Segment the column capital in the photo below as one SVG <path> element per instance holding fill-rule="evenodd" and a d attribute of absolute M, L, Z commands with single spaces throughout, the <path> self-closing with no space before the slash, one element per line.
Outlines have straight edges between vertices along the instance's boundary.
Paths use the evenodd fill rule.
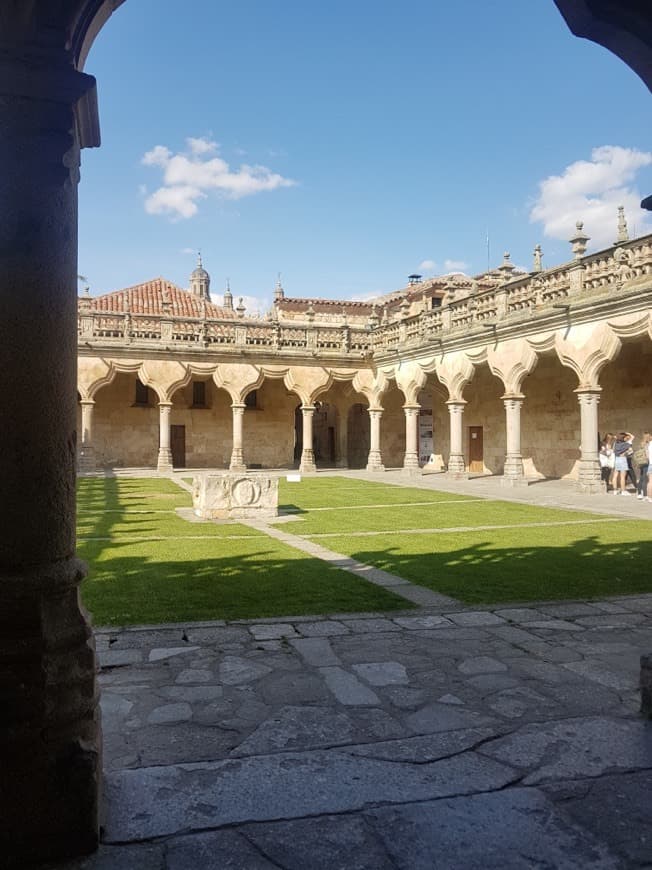
<path fill-rule="evenodd" d="M 235 403 L 235 402 L 231 404 L 231 407 L 234 412 L 235 411 L 244 412 L 246 408 L 247 407 L 245 403 Z"/>
<path fill-rule="evenodd" d="M 314 413 L 316 409 L 314 405 L 310 404 L 306 405 L 302 404 L 301 409 L 303 414 L 310 414 Z"/>
<path fill-rule="evenodd" d="M 85 399 L 83 398 L 79 400 L 79 404 L 82 406 L 88 406 L 92 407 L 96 404 L 95 399 L 91 398 L 87 398 Z"/>
<path fill-rule="evenodd" d="M 160 401 L 158 404 L 159 409 L 164 410 L 169 410 L 173 407 L 173 402 L 169 401 Z"/>

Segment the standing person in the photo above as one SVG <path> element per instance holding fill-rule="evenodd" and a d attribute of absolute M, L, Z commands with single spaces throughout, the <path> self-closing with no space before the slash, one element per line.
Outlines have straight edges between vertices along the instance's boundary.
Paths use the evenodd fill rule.
<path fill-rule="evenodd" d="M 630 479 L 633 486 L 634 492 L 637 492 L 638 486 L 633 456 L 634 456 L 634 450 L 633 446 L 634 438 L 633 434 L 627 433 L 626 441 L 629 443 L 630 449 L 626 454 L 628 467 L 626 478 Z"/>
<path fill-rule="evenodd" d="M 613 485 L 612 480 L 614 465 L 614 456 L 613 445 L 616 437 L 611 433 L 606 433 L 604 438 L 600 444 L 599 451 L 599 458 L 601 469 L 601 476 L 606 485 L 606 490 L 608 493 L 613 491 Z"/>
<path fill-rule="evenodd" d="M 629 496 L 626 487 L 626 480 L 628 468 L 627 453 L 632 450 L 631 443 L 628 439 L 633 437 L 630 433 L 620 432 L 617 436 L 613 447 L 615 456 L 614 475 L 614 493 Z"/>
<path fill-rule="evenodd" d="M 633 462 L 638 468 L 637 498 L 641 500 L 647 496 L 649 472 L 650 446 L 652 439 L 652 434 L 648 431 L 643 433 L 641 445 L 634 451 Z"/>

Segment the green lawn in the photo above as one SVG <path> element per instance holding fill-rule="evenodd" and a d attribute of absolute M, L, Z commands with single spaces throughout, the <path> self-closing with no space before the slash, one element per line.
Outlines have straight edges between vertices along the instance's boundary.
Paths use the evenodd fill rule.
<path fill-rule="evenodd" d="M 80 479 L 78 486 L 78 555 L 89 564 L 89 575 L 82 585 L 82 597 L 97 626 L 200 620 L 407 609 L 410 603 L 349 573 L 341 571 L 239 523 L 193 523 L 176 516 L 175 507 L 191 507 L 191 496 L 167 479 L 141 479 Z"/>
<path fill-rule="evenodd" d="M 492 501 L 365 482 L 345 480 L 346 492 L 331 497 L 332 490 L 338 488 L 338 478 L 310 480 L 304 495 L 302 483 L 288 493 L 289 483 L 282 486 L 283 499 L 292 504 L 298 518 L 287 529 L 297 535 L 309 537 L 326 547 L 468 603 L 487 603 L 594 597 L 652 591 L 652 521 L 617 520 L 585 512 L 537 507 L 510 502 Z M 412 493 L 418 493 L 420 506 L 396 507 L 400 502 L 413 502 Z M 357 504 L 363 503 L 388 506 L 358 511 Z M 318 510 L 328 506 L 348 504 L 349 509 Z M 442 530 L 429 533 L 410 534 L 416 529 Z M 458 532 L 446 531 L 452 528 L 469 529 Z M 503 529 L 479 527 L 512 526 Z M 439 504 L 423 504 L 437 499 Z"/>

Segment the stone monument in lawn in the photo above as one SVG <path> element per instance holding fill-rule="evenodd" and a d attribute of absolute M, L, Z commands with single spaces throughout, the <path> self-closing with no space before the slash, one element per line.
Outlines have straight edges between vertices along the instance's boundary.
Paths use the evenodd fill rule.
<path fill-rule="evenodd" d="M 208 519 L 266 519 L 278 516 L 278 479 L 264 474 L 252 474 L 232 473 L 212 474 L 196 475 L 193 481 L 193 508 L 196 515 Z"/>

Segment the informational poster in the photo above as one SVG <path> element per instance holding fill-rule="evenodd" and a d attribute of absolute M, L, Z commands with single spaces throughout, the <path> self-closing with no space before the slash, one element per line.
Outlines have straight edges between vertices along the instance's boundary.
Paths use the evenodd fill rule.
<path fill-rule="evenodd" d="M 419 412 L 419 462 L 421 466 L 426 465 L 434 460 L 433 417 L 433 410 L 422 407 Z"/>

